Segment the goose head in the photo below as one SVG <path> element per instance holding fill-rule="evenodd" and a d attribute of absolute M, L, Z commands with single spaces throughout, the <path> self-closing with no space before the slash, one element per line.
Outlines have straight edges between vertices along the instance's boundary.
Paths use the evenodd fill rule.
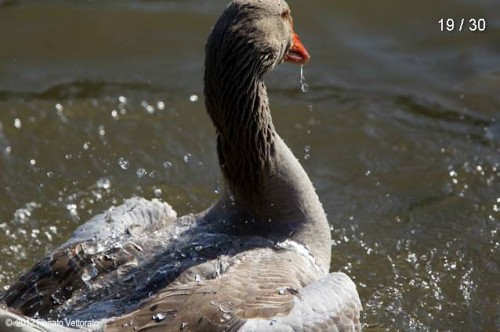
<path fill-rule="evenodd" d="M 310 56 L 294 30 L 290 8 L 284 0 L 234 0 L 229 4 L 216 23 L 209 37 L 206 48 L 206 66 L 215 65 L 216 72 L 223 69 L 217 68 L 217 64 L 222 65 L 226 71 L 232 68 L 238 70 L 248 69 L 258 78 L 263 74 L 284 61 L 290 62 L 302 65 L 309 61 Z"/>

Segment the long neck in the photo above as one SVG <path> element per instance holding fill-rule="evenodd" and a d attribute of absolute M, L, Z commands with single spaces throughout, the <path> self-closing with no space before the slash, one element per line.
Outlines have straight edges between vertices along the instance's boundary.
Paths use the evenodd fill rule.
<path fill-rule="evenodd" d="M 262 195 L 263 183 L 273 166 L 273 161 L 275 157 L 275 132 L 269 110 L 267 96 L 263 82 L 250 78 L 247 82 L 248 86 L 244 88 L 238 85 L 241 81 L 225 84 L 225 86 L 218 85 L 216 88 L 219 93 L 215 93 L 210 85 L 206 85 L 206 100 L 207 108 L 216 128 L 217 134 L 217 147 L 219 162 L 227 184 L 233 195 L 252 202 Z"/>
<path fill-rule="evenodd" d="M 272 122 L 266 90 L 260 74 L 251 66 L 229 64 L 222 67 L 217 59 L 210 59 L 207 54 L 205 73 L 205 99 L 207 110 L 216 128 L 217 136 L 217 148 L 220 165 L 232 199 L 231 203 L 246 222 L 251 219 L 251 228 L 272 234 L 278 234 L 277 238 L 291 238 L 300 242 L 308 247 L 323 269 L 329 269 L 331 239 L 327 220 L 321 204 L 306 173 L 292 153 L 276 132 Z"/>

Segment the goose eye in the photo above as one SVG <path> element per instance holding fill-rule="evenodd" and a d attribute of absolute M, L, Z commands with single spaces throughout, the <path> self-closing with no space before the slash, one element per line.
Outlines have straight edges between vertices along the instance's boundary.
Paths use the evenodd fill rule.
<path fill-rule="evenodd" d="M 285 10 L 281 13 L 281 17 L 284 19 L 288 19 L 289 17 L 289 10 Z"/>

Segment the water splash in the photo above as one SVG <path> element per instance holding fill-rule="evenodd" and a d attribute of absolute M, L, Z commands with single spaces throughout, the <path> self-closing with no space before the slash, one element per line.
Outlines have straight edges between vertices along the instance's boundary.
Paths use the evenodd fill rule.
<path fill-rule="evenodd" d="M 26 203 L 24 207 L 19 209 L 14 212 L 14 219 L 17 224 L 23 224 L 27 223 L 30 218 L 31 217 L 34 210 L 41 207 L 41 204 L 40 204 L 36 202 L 28 202 L 30 203 Z"/>
<path fill-rule="evenodd" d="M 161 188 L 154 187 L 153 190 L 155 196 L 159 198 L 162 196 L 162 192 Z"/>
<path fill-rule="evenodd" d="M 304 67 L 305 66 L 301 66 L 300 74 L 300 78 L 301 90 L 302 92 L 307 93 L 309 90 L 309 85 L 305 82 Z"/>
<path fill-rule="evenodd" d="M 140 168 L 138 169 L 137 169 L 136 173 L 138 177 L 139 178 L 143 178 L 147 173 L 147 172 L 144 168 Z"/>
<path fill-rule="evenodd" d="M 76 204 L 68 204 L 67 203 L 66 208 L 70 214 L 71 215 L 75 217 L 79 216 L 78 215 L 78 208 Z"/>
<path fill-rule="evenodd" d="M 111 187 L 111 183 L 110 179 L 103 177 L 104 178 L 99 178 L 96 182 L 96 187 L 100 189 L 109 190 Z"/>
<path fill-rule="evenodd" d="M 22 125 L 22 123 L 20 119 L 18 118 L 17 117 L 14 121 L 14 125 L 16 127 L 14 128 L 21 129 Z"/>
<path fill-rule="evenodd" d="M 124 170 L 128 169 L 130 165 L 129 161 L 123 157 L 120 157 L 118 161 L 119 166 Z"/>
<path fill-rule="evenodd" d="M 142 100 L 141 105 L 149 114 L 151 114 L 155 113 L 156 110 L 154 106 L 150 104 L 146 101 L 143 101 Z"/>
<path fill-rule="evenodd" d="M 215 194 L 220 194 L 221 192 L 220 182 L 217 178 L 216 183 L 214 191 Z"/>
<path fill-rule="evenodd" d="M 99 272 L 95 264 L 90 264 L 92 265 L 87 266 L 84 268 L 84 272 L 82 273 L 81 278 L 86 283 L 97 276 Z"/>
<path fill-rule="evenodd" d="M 310 154 L 311 148 L 309 145 L 306 145 L 304 148 L 305 153 L 304 155 L 304 159 L 307 160 L 310 158 Z"/>
<path fill-rule="evenodd" d="M 165 102 L 160 100 L 161 101 L 157 101 L 157 109 L 160 110 L 160 111 L 165 109 Z"/>
<path fill-rule="evenodd" d="M 162 312 L 158 313 L 157 313 L 152 316 L 152 319 L 157 322 L 159 322 L 163 320 L 167 317 L 167 314 Z"/>

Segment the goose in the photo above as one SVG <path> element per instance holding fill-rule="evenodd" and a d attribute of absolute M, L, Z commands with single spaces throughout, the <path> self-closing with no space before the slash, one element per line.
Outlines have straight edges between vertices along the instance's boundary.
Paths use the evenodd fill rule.
<path fill-rule="evenodd" d="M 77 229 L 69 240 L 35 265 L 4 293 L 0 299 L 2 319 L 97 322 L 97 326 L 78 326 L 86 330 L 120 331 L 359 331 L 361 304 L 354 282 L 343 272 L 330 273 L 331 235 L 326 215 L 309 177 L 274 128 L 263 76 L 283 61 L 303 65 L 311 58 L 294 30 L 290 8 L 284 0 L 233 0 L 225 9 L 212 29 L 207 41 L 204 78 L 205 106 L 216 131 L 218 160 L 226 184 L 222 197 L 204 212 L 179 217 L 169 204 L 156 199 L 131 198 L 86 222 Z M 29 327 L 37 331 L 45 331 L 43 325 Z"/>

